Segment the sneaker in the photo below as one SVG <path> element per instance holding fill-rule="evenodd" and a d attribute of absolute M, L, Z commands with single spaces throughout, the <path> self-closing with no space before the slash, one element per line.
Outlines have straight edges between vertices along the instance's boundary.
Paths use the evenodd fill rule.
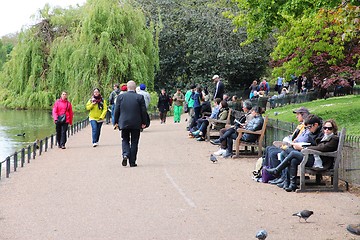
<path fill-rule="evenodd" d="M 352 233 L 356 235 L 360 235 L 360 224 L 351 224 L 347 226 L 347 230 Z"/>
<path fill-rule="evenodd" d="M 203 137 L 199 137 L 195 140 L 200 141 L 205 141 L 205 140 Z"/>
<path fill-rule="evenodd" d="M 198 129 L 197 131 L 193 131 L 192 134 L 194 136 L 198 136 L 200 132 Z"/>
<path fill-rule="evenodd" d="M 123 166 L 127 166 L 128 157 L 127 156 L 123 156 L 122 165 Z"/>
<path fill-rule="evenodd" d="M 224 149 L 220 148 L 219 150 L 213 153 L 215 156 L 220 156 L 226 153 L 226 149 Z"/>
<path fill-rule="evenodd" d="M 223 154 L 221 155 L 225 158 L 233 157 L 231 156 L 234 155 L 230 152 L 227 152 L 227 151 Z"/>
<path fill-rule="evenodd" d="M 93 147 L 97 147 L 98 145 L 98 143 L 93 143 Z"/>
<path fill-rule="evenodd" d="M 220 145 L 221 143 L 219 139 L 215 139 L 217 140 L 210 140 L 210 143 L 214 145 Z"/>
<path fill-rule="evenodd" d="M 61 149 L 66 149 L 65 145 L 63 145 L 62 144 Z"/>

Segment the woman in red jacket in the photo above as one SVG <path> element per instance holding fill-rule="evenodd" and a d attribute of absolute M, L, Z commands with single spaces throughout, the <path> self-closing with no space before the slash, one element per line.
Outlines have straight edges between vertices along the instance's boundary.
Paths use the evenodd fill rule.
<path fill-rule="evenodd" d="M 54 121 L 56 125 L 56 140 L 59 148 L 66 149 L 65 145 L 67 140 L 67 134 L 68 124 L 72 125 L 73 117 L 73 112 L 71 103 L 68 101 L 67 96 L 67 92 L 63 91 L 61 95 L 60 99 L 56 100 L 52 110 L 52 114 Z M 64 117 L 65 114 L 65 119 Z"/>

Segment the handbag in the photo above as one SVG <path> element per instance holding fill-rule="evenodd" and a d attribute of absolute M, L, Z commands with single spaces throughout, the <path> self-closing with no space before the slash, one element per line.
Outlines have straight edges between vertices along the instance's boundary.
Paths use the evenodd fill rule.
<path fill-rule="evenodd" d="M 189 109 L 188 107 L 188 103 L 185 103 L 183 109 L 184 109 L 184 113 L 188 113 Z"/>
<path fill-rule="evenodd" d="M 66 114 L 65 113 L 63 114 L 58 116 L 58 118 L 57 123 L 60 124 L 66 123 Z"/>
<path fill-rule="evenodd" d="M 57 124 L 62 124 L 66 123 L 66 114 L 68 106 L 68 103 L 67 103 L 65 112 L 64 113 L 64 114 L 59 115 L 57 120 Z"/>

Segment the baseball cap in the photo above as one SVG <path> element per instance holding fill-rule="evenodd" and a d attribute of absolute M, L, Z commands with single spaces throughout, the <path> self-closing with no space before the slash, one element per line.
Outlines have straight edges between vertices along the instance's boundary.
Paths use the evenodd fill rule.
<path fill-rule="evenodd" d="M 146 89 L 146 85 L 144 84 L 140 84 L 140 90 L 145 90 Z"/>
<path fill-rule="evenodd" d="M 121 85 L 121 91 L 127 91 L 127 85 L 123 85 L 122 87 Z"/>
<path fill-rule="evenodd" d="M 214 75 L 212 78 L 213 80 L 220 77 L 218 76 L 220 75 Z"/>
<path fill-rule="evenodd" d="M 293 111 L 293 113 L 305 113 L 309 114 L 310 113 L 308 109 L 304 107 L 300 107 L 300 108 Z"/>

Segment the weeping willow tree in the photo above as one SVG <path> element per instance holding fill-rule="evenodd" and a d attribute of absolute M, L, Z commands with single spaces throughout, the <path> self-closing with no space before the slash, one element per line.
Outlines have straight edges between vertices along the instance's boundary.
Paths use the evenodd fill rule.
<path fill-rule="evenodd" d="M 76 105 L 83 105 L 90 95 L 94 87 L 99 87 L 104 95 L 111 91 L 113 83 L 124 83 L 131 79 L 139 83 L 145 83 L 149 89 L 153 89 L 155 72 L 158 67 L 158 47 L 157 42 L 158 30 L 154 24 L 146 21 L 142 12 L 124 1 L 112 0 L 88 0 L 84 6 L 76 8 L 64 9 L 57 8 L 52 10 L 48 5 L 40 12 L 41 22 L 21 34 L 18 44 L 11 54 L 10 61 L 5 64 L 0 76 L 1 85 L 4 89 L 4 93 L 0 98 L 2 104 L 8 107 L 17 108 L 49 108 L 62 90 L 68 90 L 71 101 Z"/>

